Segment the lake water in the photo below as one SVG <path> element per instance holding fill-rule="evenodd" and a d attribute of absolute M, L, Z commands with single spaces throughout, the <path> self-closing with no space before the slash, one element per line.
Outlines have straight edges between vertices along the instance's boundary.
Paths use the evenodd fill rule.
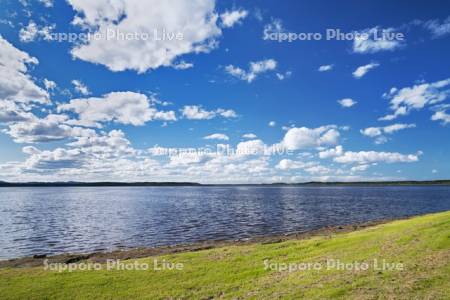
<path fill-rule="evenodd" d="M 446 210 L 450 210 L 450 186 L 427 187 L 104 187 L 50 187 L 28 188 L 0 188 L 0 255 L 1 259 L 41 254 L 54 254 L 68 252 L 88 252 L 142 246 L 168 245 L 206 240 L 241 239 L 259 235 L 266 235 L 316 229 L 324 226 L 349 224 L 379 219 L 402 217 Z"/>

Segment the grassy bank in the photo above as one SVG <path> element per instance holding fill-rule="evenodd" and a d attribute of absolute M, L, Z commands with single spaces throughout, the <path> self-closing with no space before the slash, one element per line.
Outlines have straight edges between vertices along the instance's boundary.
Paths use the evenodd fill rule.
<path fill-rule="evenodd" d="M 326 236 L 319 236 L 304 240 L 291 240 L 278 243 L 229 246 L 195 252 L 173 254 L 136 260 L 140 266 L 150 265 L 150 270 L 136 270 L 130 271 L 116 270 L 108 271 L 104 265 L 101 270 L 64 272 L 45 271 L 43 267 L 29 268 L 0 268 L 0 294 L 2 299 L 74 299 L 113 299 L 141 298 L 156 299 L 209 299 L 213 298 L 264 299 L 336 298 L 373 299 L 379 298 L 396 299 L 448 299 L 450 288 L 450 211 L 388 223 L 353 232 Z M 160 269 L 163 261 L 182 266 L 182 270 L 153 270 L 156 258 Z M 335 265 L 338 261 L 342 263 L 354 263 L 346 266 Z M 370 267 L 366 270 L 362 270 L 366 265 Z M 290 267 L 291 271 L 284 269 Z"/>

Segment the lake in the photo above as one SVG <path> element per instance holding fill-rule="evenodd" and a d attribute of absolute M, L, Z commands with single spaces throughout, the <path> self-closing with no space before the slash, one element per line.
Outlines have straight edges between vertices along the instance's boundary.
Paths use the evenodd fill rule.
<path fill-rule="evenodd" d="M 4 259 L 41 254 L 56 254 L 68 252 L 83 252 L 104 251 L 129 247 L 169 245 L 207 240 L 242 239 L 255 236 L 277 234 L 298 231 L 302 232 L 326 226 L 351 224 L 380 219 L 389 219 L 441 211 L 450 210 L 450 186 L 350 187 L 248 187 L 230 186 L 226 187 L 74 187 L 0 188 L 0 258 Z"/>

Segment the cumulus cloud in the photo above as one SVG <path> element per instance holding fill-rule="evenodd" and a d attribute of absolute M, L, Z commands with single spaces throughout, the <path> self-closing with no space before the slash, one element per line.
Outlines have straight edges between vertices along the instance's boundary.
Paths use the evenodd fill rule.
<path fill-rule="evenodd" d="M 108 39 L 104 38 L 92 40 L 84 44 L 76 46 L 71 52 L 74 57 L 90 62 L 104 65 L 112 71 L 134 70 L 139 73 L 165 66 L 172 66 L 175 59 L 185 54 L 194 53 L 209 52 L 217 46 L 216 38 L 221 35 L 221 29 L 216 25 L 218 17 L 215 11 L 215 0 L 169 0 L 165 1 L 153 0 L 142 1 L 138 0 L 116 1 L 102 0 L 94 2 L 83 0 L 68 0 L 77 14 L 72 23 L 92 33 L 99 33 L 116 32 L 133 35 L 137 34 L 139 38 L 123 39 L 119 37 Z M 162 29 L 169 34 L 181 34 L 183 39 L 161 39 Z M 159 40 L 154 37 L 156 29 Z"/>
<path fill-rule="evenodd" d="M 367 164 L 361 164 L 363 165 L 358 165 L 351 168 L 351 172 L 360 172 L 365 171 L 371 166 Z"/>
<path fill-rule="evenodd" d="M 25 168 L 30 172 L 39 172 L 47 170 L 59 170 L 69 168 L 81 168 L 84 163 L 83 157 L 83 153 L 76 149 L 70 149 L 58 148 L 52 151 L 47 150 L 43 151 L 31 146 L 23 147 L 23 152 L 31 156 L 26 160 L 25 164 Z"/>
<path fill-rule="evenodd" d="M 185 70 L 193 67 L 194 65 L 192 63 L 188 63 L 184 61 L 180 61 L 180 62 L 174 64 L 173 67 L 174 68 L 178 70 Z"/>
<path fill-rule="evenodd" d="M 5 124 L 13 122 L 19 122 L 28 120 L 33 119 L 34 115 L 26 110 L 26 108 L 21 105 L 15 103 L 11 101 L 5 100 L 1 100 L 0 98 L 0 124 Z"/>
<path fill-rule="evenodd" d="M 332 171 L 330 168 L 323 166 L 316 162 L 311 161 L 307 162 L 299 161 L 288 159 L 282 159 L 275 167 L 278 169 L 286 171 L 287 170 L 298 170 L 300 169 L 310 174 L 315 175 L 321 175 L 330 173 Z"/>
<path fill-rule="evenodd" d="M 78 136 L 76 141 L 68 144 L 69 148 L 63 148 L 59 147 L 53 150 L 40 150 L 32 146 L 27 146 L 23 148 L 23 152 L 31 156 L 22 164 L 26 172 L 39 173 L 44 173 L 48 172 L 55 173 L 64 174 L 68 168 L 73 170 L 69 174 L 78 173 L 99 173 L 118 172 L 117 168 L 126 170 L 130 164 L 124 162 L 127 157 L 138 158 L 136 150 L 130 147 L 130 143 L 125 137 L 124 133 L 119 130 L 113 130 L 107 133 L 98 134 L 89 129 L 89 134 Z M 148 166 L 148 159 L 144 159 L 140 163 L 144 168 Z M 115 166 L 113 162 L 122 162 Z M 136 168 L 133 172 L 139 172 Z"/>
<path fill-rule="evenodd" d="M 318 68 L 318 71 L 321 72 L 331 71 L 333 69 L 334 65 L 330 64 L 331 65 L 323 65 Z"/>
<path fill-rule="evenodd" d="M 377 26 L 375 27 L 356 32 L 356 37 L 353 42 L 353 51 L 356 53 L 374 53 L 382 51 L 392 51 L 399 48 L 403 46 L 404 42 L 402 40 L 383 38 L 383 31 L 386 37 L 395 34 L 396 30 L 392 28 L 383 29 Z"/>
<path fill-rule="evenodd" d="M 256 79 L 258 75 L 267 72 L 275 70 L 277 66 L 277 61 L 273 59 L 268 59 L 254 62 L 250 62 L 248 71 L 232 65 L 225 66 L 225 71 L 232 76 L 250 83 Z"/>
<path fill-rule="evenodd" d="M 287 71 L 284 73 L 276 73 L 276 77 L 280 80 L 283 80 L 288 78 L 291 77 L 292 73 L 291 71 Z"/>
<path fill-rule="evenodd" d="M 400 116 L 409 114 L 413 110 L 420 110 L 426 106 L 438 104 L 446 99 L 450 92 L 448 88 L 450 84 L 450 78 L 443 80 L 430 83 L 424 83 L 412 86 L 413 87 L 406 87 L 399 90 L 397 88 L 393 88 L 382 96 L 390 101 L 390 109 L 394 112 L 379 119 L 386 121 L 393 120 Z"/>
<path fill-rule="evenodd" d="M 53 7 L 53 0 L 39 0 L 39 2 L 43 4 L 45 7 Z"/>
<path fill-rule="evenodd" d="M 392 134 L 398 131 L 410 128 L 414 128 L 417 126 L 414 124 L 404 124 L 398 123 L 400 124 L 393 124 L 388 126 L 382 127 L 369 127 L 361 130 L 360 132 L 364 135 L 372 138 L 376 138 L 375 143 L 378 144 L 382 144 L 388 141 L 388 139 L 382 134 Z"/>
<path fill-rule="evenodd" d="M 45 78 L 43 82 L 44 82 L 44 87 L 45 85 L 46 90 L 54 90 L 57 86 L 56 82 L 53 81 L 46 78 Z"/>
<path fill-rule="evenodd" d="M 28 65 L 37 65 L 39 60 L 16 48 L 0 35 L 0 99 L 16 102 L 27 103 L 35 103 L 46 104 L 50 103 L 49 94 L 35 83 L 32 78 L 28 73 Z"/>
<path fill-rule="evenodd" d="M 377 63 L 369 63 L 371 64 L 364 65 L 359 67 L 352 73 L 354 78 L 356 78 L 358 79 L 362 77 L 370 71 L 370 70 L 375 68 L 379 66 L 379 64 Z"/>
<path fill-rule="evenodd" d="M 346 151 L 341 155 L 334 158 L 334 162 L 345 164 L 355 163 L 362 164 L 366 164 L 379 162 L 392 163 L 406 163 L 415 162 L 419 161 L 420 152 L 417 154 L 403 154 L 396 152 L 387 152 L 365 151 L 356 152 L 350 151 Z"/>
<path fill-rule="evenodd" d="M 274 167 L 281 170 L 289 170 L 304 169 L 313 167 L 317 165 L 317 163 L 311 161 L 307 162 L 294 160 L 290 159 L 283 159 L 279 161 L 279 163 Z"/>
<path fill-rule="evenodd" d="M 354 99 L 349 98 L 345 98 L 337 101 L 342 107 L 347 108 L 351 107 L 357 104 L 357 101 L 352 100 Z"/>
<path fill-rule="evenodd" d="M 81 94 L 86 96 L 87 95 L 91 94 L 90 90 L 89 89 L 84 83 L 79 80 L 72 80 L 71 82 L 74 87 L 75 91 Z"/>
<path fill-rule="evenodd" d="M 334 148 L 324 150 L 319 152 L 319 157 L 322 159 L 326 159 L 335 157 L 340 156 L 344 153 L 343 148 L 341 145 L 339 145 Z"/>
<path fill-rule="evenodd" d="M 249 139 L 255 139 L 258 137 L 254 134 L 252 133 L 248 133 L 241 136 L 244 138 Z"/>
<path fill-rule="evenodd" d="M 430 30 L 431 33 L 434 38 L 439 38 L 444 36 L 448 34 L 450 34 L 450 16 L 441 22 L 438 20 L 430 20 L 426 22 L 423 24 L 426 29 Z"/>
<path fill-rule="evenodd" d="M 98 180 L 98 176 L 114 176 L 115 179 L 121 178 L 126 180 L 130 176 L 136 176 L 143 170 L 154 171 L 154 167 L 157 163 L 147 157 L 143 157 L 139 156 L 139 152 L 131 147 L 129 142 L 121 130 L 114 130 L 98 134 L 89 129 L 89 134 L 81 135 L 77 137 L 75 142 L 67 144 L 68 148 L 57 147 L 55 150 L 41 150 L 33 146 L 29 146 L 23 147 L 23 152 L 29 155 L 26 161 L 17 165 L 21 171 L 21 176 L 26 176 L 26 174 L 38 174 L 42 176 L 53 176 L 59 180 L 64 177 L 67 180 L 73 180 L 75 175 L 84 180 Z"/>
<path fill-rule="evenodd" d="M 323 126 L 313 129 L 305 127 L 296 128 L 296 127 L 289 129 L 286 133 L 281 143 L 282 146 L 289 150 L 296 150 L 319 147 L 320 146 L 333 145 L 337 144 L 339 140 L 340 134 L 335 125 L 330 125 L 328 126 Z"/>
<path fill-rule="evenodd" d="M 397 131 L 409 128 L 414 128 L 417 126 L 414 124 L 394 124 L 389 126 L 381 127 L 371 127 L 361 130 L 361 133 L 366 136 L 372 137 L 376 137 L 381 135 L 382 133 L 391 134 L 397 132 Z"/>
<path fill-rule="evenodd" d="M 263 31 L 263 40 L 268 40 L 272 34 L 278 34 L 283 32 L 284 30 L 284 28 L 281 20 L 279 19 L 273 19 L 272 22 L 265 25 Z"/>
<path fill-rule="evenodd" d="M 88 134 L 77 136 L 75 141 L 68 144 L 68 146 L 79 149 L 84 153 L 88 154 L 95 158 L 121 158 L 132 155 L 135 157 L 138 153 L 138 151 L 132 148 L 129 140 L 125 137 L 125 133 L 120 130 L 112 130 L 111 132 L 99 134 L 92 132 Z"/>
<path fill-rule="evenodd" d="M 34 116 L 28 119 L 10 124 L 8 128 L 3 131 L 10 135 L 16 143 L 35 143 L 56 141 L 92 133 L 92 131 L 77 127 L 72 127 L 64 123 L 69 119 L 66 115 L 59 115 L 51 114 L 43 118 L 38 118 Z"/>
<path fill-rule="evenodd" d="M 432 115 L 431 120 L 436 121 L 441 121 L 442 125 L 446 125 L 450 123 L 450 114 L 446 112 L 449 108 L 450 110 L 450 104 L 446 104 L 444 105 L 438 105 L 432 108 L 436 112 Z"/>
<path fill-rule="evenodd" d="M 19 38 L 21 42 L 25 42 L 26 43 L 31 42 L 37 40 L 35 39 L 51 40 L 52 38 L 51 34 L 54 28 L 54 26 L 41 26 L 37 25 L 34 21 L 30 20 L 27 26 L 24 27 L 20 29 L 19 34 Z"/>
<path fill-rule="evenodd" d="M 262 140 L 256 139 L 255 140 L 251 140 L 243 142 L 238 143 L 236 147 L 236 153 L 239 155 L 244 155 L 242 156 L 251 155 L 261 155 L 268 154 L 268 150 L 269 150 Z"/>
<path fill-rule="evenodd" d="M 247 17 L 248 13 L 248 11 L 244 10 L 240 9 L 242 10 L 227 11 L 221 14 L 220 17 L 222 24 L 223 27 L 228 27 L 226 28 L 232 27 L 236 24 L 239 24 L 243 19 Z"/>
<path fill-rule="evenodd" d="M 322 175 L 327 174 L 332 172 L 332 169 L 329 168 L 324 166 L 318 165 L 314 165 L 316 166 L 310 166 L 312 167 L 305 168 L 305 171 L 311 174 L 316 175 Z"/>
<path fill-rule="evenodd" d="M 133 92 L 112 92 L 101 97 L 96 97 L 77 99 L 72 99 L 69 103 L 61 104 L 57 107 L 59 112 L 66 111 L 74 112 L 78 115 L 78 119 L 68 121 L 69 124 L 91 127 L 102 127 L 102 122 L 114 122 L 124 124 L 130 124 L 136 126 L 140 126 L 149 121 L 155 120 L 172 121 L 176 121 L 176 116 L 174 111 L 160 111 L 154 107 L 150 99 L 146 95 Z"/>
<path fill-rule="evenodd" d="M 229 139 L 229 137 L 227 135 L 219 133 L 214 133 L 216 134 L 212 134 L 204 137 L 204 139 L 209 140 L 223 140 L 228 141 Z"/>
<path fill-rule="evenodd" d="M 205 165 L 206 163 L 214 158 L 214 155 L 210 154 L 194 152 L 185 152 L 178 155 L 170 156 L 170 163 L 165 166 L 169 168 L 180 169 L 184 167 L 190 167 L 197 166 L 198 169 L 201 165 Z"/>
<path fill-rule="evenodd" d="M 184 106 L 181 110 L 182 115 L 187 119 L 192 120 L 207 120 L 215 118 L 221 116 L 219 117 L 230 118 L 236 118 L 237 116 L 236 112 L 234 110 L 228 109 L 224 109 L 220 108 L 213 111 L 209 111 L 205 109 L 201 106 L 193 105 L 187 105 L 189 106 Z"/>

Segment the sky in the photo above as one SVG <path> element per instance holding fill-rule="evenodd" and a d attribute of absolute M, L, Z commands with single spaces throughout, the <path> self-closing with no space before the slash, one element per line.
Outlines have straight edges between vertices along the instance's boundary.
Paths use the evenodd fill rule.
<path fill-rule="evenodd" d="M 450 58 L 450 4 L 443 1 L 363 1 L 291 1 L 139 0 L 66 0 L 0 0 L 0 181 L 187 181 L 205 183 L 256 183 L 326 181 L 430 180 L 450 178 Z"/>

